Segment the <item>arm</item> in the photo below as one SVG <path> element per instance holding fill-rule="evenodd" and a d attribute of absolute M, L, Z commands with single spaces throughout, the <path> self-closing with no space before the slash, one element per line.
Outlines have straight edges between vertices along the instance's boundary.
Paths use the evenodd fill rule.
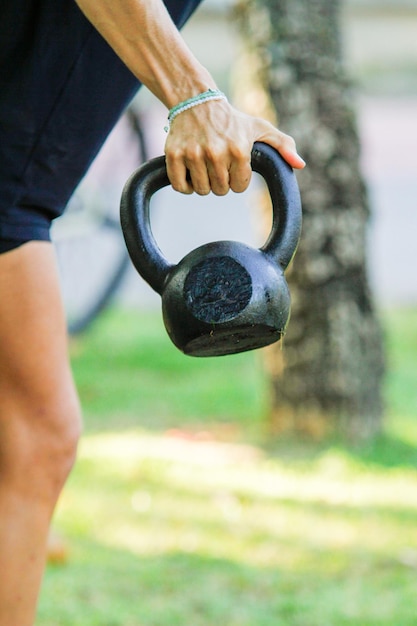
<path fill-rule="evenodd" d="M 224 101 L 212 101 L 182 112 L 172 123 L 165 147 L 168 175 L 174 189 L 184 193 L 196 192 L 202 194 L 213 192 L 221 196 L 231 189 L 238 192 L 247 188 L 251 177 L 250 152 L 255 141 L 265 141 L 277 149 L 292 167 L 303 168 L 304 162 L 297 154 L 293 139 L 280 131 L 264 120 L 243 114 Z M 162 102 L 169 108 L 216 85 L 209 73 L 195 58 L 178 32 L 161 0 L 76 0 L 79 7 L 131 71 Z M 191 177 L 191 183 L 187 182 L 187 169 Z"/>

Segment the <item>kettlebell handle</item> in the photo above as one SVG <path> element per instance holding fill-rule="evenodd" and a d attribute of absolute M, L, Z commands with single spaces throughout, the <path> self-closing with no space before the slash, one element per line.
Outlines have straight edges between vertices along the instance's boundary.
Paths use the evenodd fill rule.
<path fill-rule="evenodd" d="M 155 291 L 161 294 L 167 274 L 174 266 L 164 257 L 155 240 L 151 229 L 150 218 L 150 199 L 155 192 L 170 184 L 167 175 L 165 157 L 161 156 L 150 160 L 138 168 L 127 181 L 123 189 L 120 212 L 122 229 L 127 247 L 133 263 L 139 273 Z M 253 147 L 251 157 L 251 164 L 253 171 L 258 173 L 265 179 L 272 201 L 273 215 L 271 233 L 261 249 L 264 253 L 272 258 L 285 270 L 295 253 L 300 236 L 302 216 L 300 195 L 297 182 L 293 170 L 277 151 L 268 144 L 256 142 Z"/>

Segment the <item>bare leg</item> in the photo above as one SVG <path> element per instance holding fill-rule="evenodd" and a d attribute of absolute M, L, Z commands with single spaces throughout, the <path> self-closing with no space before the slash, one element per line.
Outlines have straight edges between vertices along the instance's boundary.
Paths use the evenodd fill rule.
<path fill-rule="evenodd" d="M 66 331 L 59 292 L 54 254 L 51 244 L 44 242 L 31 242 L 0 256 L 0 626 L 33 626 L 37 600 L 43 572 L 49 524 L 57 499 L 74 461 L 80 426 L 79 406 L 68 363 Z"/>

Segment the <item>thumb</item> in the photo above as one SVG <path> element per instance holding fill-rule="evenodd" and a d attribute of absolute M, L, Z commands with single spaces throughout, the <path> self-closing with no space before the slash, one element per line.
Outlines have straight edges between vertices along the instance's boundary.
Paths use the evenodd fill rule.
<path fill-rule="evenodd" d="M 306 164 L 303 158 L 298 153 L 294 139 L 290 136 L 270 125 L 270 129 L 266 132 L 260 134 L 256 140 L 261 141 L 270 145 L 275 148 L 288 163 L 292 167 L 296 169 L 303 169 Z"/>

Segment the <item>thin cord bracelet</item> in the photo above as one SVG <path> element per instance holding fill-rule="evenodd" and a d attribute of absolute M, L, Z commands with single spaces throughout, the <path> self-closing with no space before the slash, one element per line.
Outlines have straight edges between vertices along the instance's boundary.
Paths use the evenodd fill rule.
<path fill-rule="evenodd" d="M 164 129 L 167 133 L 173 120 L 181 113 L 194 107 L 209 101 L 214 100 L 223 100 L 227 101 L 227 98 L 224 93 L 219 90 L 208 89 L 208 90 L 195 96 L 188 99 L 171 108 L 168 114 L 168 125 Z"/>

